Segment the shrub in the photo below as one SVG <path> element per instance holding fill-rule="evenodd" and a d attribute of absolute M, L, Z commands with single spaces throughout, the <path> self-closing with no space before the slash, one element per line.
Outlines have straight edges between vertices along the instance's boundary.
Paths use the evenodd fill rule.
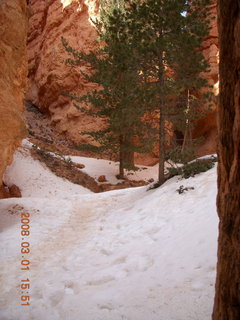
<path fill-rule="evenodd" d="M 205 172 L 213 167 L 216 160 L 217 159 L 214 158 L 210 159 L 201 159 L 185 164 L 181 167 L 175 168 L 169 168 L 169 173 L 171 177 L 176 175 L 180 175 L 184 178 L 186 179 L 190 177 L 194 177 L 197 174 L 203 172 Z"/>
<path fill-rule="evenodd" d="M 213 161 L 209 160 L 199 160 L 192 162 L 185 165 L 182 169 L 183 171 L 182 176 L 186 179 L 190 177 L 194 177 L 196 174 L 210 170 L 214 165 Z"/>
<path fill-rule="evenodd" d="M 185 191 L 194 190 L 194 187 L 185 187 L 182 185 L 176 190 L 179 194 L 183 194 Z"/>

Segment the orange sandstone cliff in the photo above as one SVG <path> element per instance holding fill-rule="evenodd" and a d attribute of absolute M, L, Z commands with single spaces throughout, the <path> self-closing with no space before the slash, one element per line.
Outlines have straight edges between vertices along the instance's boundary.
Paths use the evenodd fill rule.
<path fill-rule="evenodd" d="M 217 18 L 217 0 L 214 0 L 214 3 L 211 8 L 212 17 L 215 19 L 211 23 L 211 29 L 210 33 L 208 37 L 203 44 L 203 52 L 210 66 L 210 72 L 204 75 L 207 80 L 208 80 L 209 84 L 213 86 L 213 91 L 216 97 L 218 94 L 218 76 L 219 72 L 218 68 L 219 56 L 218 37 Z M 217 135 L 217 108 L 216 104 L 214 104 L 211 112 L 210 112 L 203 118 L 197 121 L 193 134 L 194 138 L 200 137 L 204 137 L 204 141 L 199 145 L 198 150 L 198 154 L 201 155 L 216 153 Z"/>
<path fill-rule="evenodd" d="M 80 73 L 80 67 L 71 67 L 64 64 L 65 59 L 69 57 L 62 45 L 61 40 L 61 36 L 67 39 L 71 46 L 79 50 L 93 50 L 95 45 L 96 32 L 90 20 L 93 19 L 98 11 L 98 0 L 92 0 L 87 1 L 79 0 L 30 0 L 32 15 L 29 22 L 28 48 L 29 62 L 29 86 L 28 93 L 26 98 L 41 109 L 49 114 L 53 125 L 55 125 L 59 132 L 65 133 L 67 137 L 76 143 L 82 142 L 79 132 L 84 128 L 93 129 L 96 125 L 91 118 L 83 117 L 80 112 L 73 107 L 70 99 L 65 97 L 61 93 L 61 89 L 79 95 L 91 89 L 92 85 L 88 83 Z M 85 70 L 83 65 L 81 70 Z"/>
<path fill-rule="evenodd" d="M 11 163 L 14 151 L 19 145 L 26 133 L 24 121 L 22 117 L 22 113 L 24 109 L 23 102 L 24 92 L 27 76 L 27 62 L 26 49 L 27 27 L 27 7 L 26 0 L 0 0 L 0 64 L 1 68 L 0 77 L 0 198 L 4 197 L 4 190 L 2 182 L 4 172 L 7 166 Z"/>

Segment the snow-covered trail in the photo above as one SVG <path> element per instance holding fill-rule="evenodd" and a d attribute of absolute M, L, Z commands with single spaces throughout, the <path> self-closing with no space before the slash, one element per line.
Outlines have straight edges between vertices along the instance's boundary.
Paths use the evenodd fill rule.
<path fill-rule="evenodd" d="M 146 187 L 113 191 L 102 194 L 93 194 L 79 188 L 67 193 L 69 186 L 59 179 L 55 189 L 64 190 L 62 199 L 60 191 L 52 191 L 50 196 L 46 190 L 49 186 L 45 180 L 45 187 L 42 181 L 37 182 L 43 175 L 46 180 L 47 172 L 39 174 L 34 162 L 37 177 L 35 181 L 35 190 L 30 191 L 26 185 L 25 192 L 29 195 L 19 199 L 6 199 L 0 201 L 0 219 L 1 275 L 0 320 L 7 320 L 123 320 L 210 320 L 213 301 L 217 237 L 217 218 L 215 206 L 216 188 L 216 168 L 188 180 L 172 179 L 160 188 L 146 192 Z M 30 271 L 20 271 L 21 254 L 20 219 L 21 212 L 29 212 L 31 233 L 28 239 L 31 247 L 29 258 L 31 262 Z M 31 285 L 29 294 L 31 306 L 21 306 L 20 281 L 25 277 L 29 277 Z M 196 188 L 180 195 L 175 190 L 182 184 Z"/>

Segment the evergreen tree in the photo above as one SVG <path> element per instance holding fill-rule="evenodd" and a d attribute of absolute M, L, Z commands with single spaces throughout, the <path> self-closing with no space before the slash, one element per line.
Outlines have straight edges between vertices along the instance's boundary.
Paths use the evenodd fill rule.
<path fill-rule="evenodd" d="M 92 145 L 82 145 L 82 148 L 87 148 L 101 152 L 108 152 L 109 155 L 117 156 L 119 163 L 119 178 L 124 178 L 124 169 L 137 169 L 134 167 L 133 152 L 147 152 L 151 150 L 151 139 L 150 130 L 153 130 L 150 123 L 142 121 L 145 111 L 146 105 L 148 107 L 146 91 L 147 87 L 139 70 L 138 61 L 135 54 L 136 50 L 128 37 L 126 18 L 124 6 L 119 1 L 108 1 L 108 7 L 101 10 L 100 15 L 100 19 L 96 24 L 99 36 L 99 41 L 105 43 L 95 52 L 91 52 L 87 54 L 75 50 L 69 45 L 65 39 L 62 39 L 63 44 L 68 52 L 72 55 L 73 59 L 68 59 L 68 63 L 73 64 L 81 64 L 83 60 L 88 64 L 93 72 L 83 75 L 89 81 L 99 85 L 99 88 L 94 90 L 79 98 L 70 94 L 71 97 L 78 102 L 75 106 L 81 111 L 89 115 L 102 118 L 104 122 L 104 128 L 93 132 L 83 132 L 91 137 L 101 145 L 97 147 Z M 80 102 L 87 104 L 88 108 L 78 103 Z"/>
<path fill-rule="evenodd" d="M 151 123 L 142 120 L 145 114 L 149 111 L 158 115 L 159 121 L 158 127 L 159 145 L 159 184 L 164 183 L 165 137 L 165 122 L 175 116 L 180 117 L 185 126 L 185 137 L 190 130 L 190 114 L 197 114 L 195 107 L 197 99 L 194 93 L 206 85 L 200 74 L 207 71 L 207 64 L 200 50 L 201 45 L 209 30 L 208 8 L 211 0 L 136 0 L 132 1 L 124 0 L 105 0 L 100 13 L 100 19 L 96 24 L 99 35 L 100 41 L 104 43 L 97 52 L 86 55 L 71 48 L 66 41 L 62 41 L 65 47 L 72 55 L 74 59 L 68 59 L 68 63 L 76 63 L 87 62 L 93 71 L 90 75 L 83 74 L 88 80 L 99 85 L 99 89 L 95 90 L 80 98 L 71 96 L 79 102 L 84 102 L 90 105 L 90 110 L 76 105 L 81 111 L 105 119 L 105 129 L 94 132 L 85 132 L 100 143 L 100 147 L 94 147 L 101 151 L 110 151 L 118 156 L 120 163 L 120 177 L 123 178 L 124 168 L 128 168 L 134 151 L 142 152 L 149 151 L 153 128 Z M 180 101 L 177 108 L 173 106 L 176 100 Z"/>
<path fill-rule="evenodd" d="M 145 1 L 139 1 L 129 2 L 128 7 L 128 19 L 130 26 L 129 30 L 132 34 L 138 54 L 142 56 L 141 63 L 141 67 L 151 85 L 152 95 L 152 108 L 159 113 L 159 173 L 158 180 L 161 185 L 164 181 L 165 139 L 165 121 L 171 119 L 172 115 L 176 114 L 188 120 L 190 115 L 186 116 L 179 110 L 173 108 L 174 99 L 187 93 L 187 97 L 185 105 L 185 110 L 190 111 L 190 90 L 198 90 L 206 84 L 200 76 L 200 72 L 207 72 L 207 65 L 202 54 L 199 50 L 204 39 L 209 31 L 209 9 L 210 0 L 147 0 Z"/>
<path fill-rule="evenodd" d="M 206 114 L 211 106 L 212 94 L 208 81 L 203 77 L 203 73 L 209 72 L 209 65 L 203 54 L 202 46 L 205 38 L 208 34 L 210 29 L 209 22 L 210 22 L 209 17 L 210 2 L 195 1 L 194 3 L 189 1 L 185 19 L 185 26 L 177 39 L 179 43 L 176 47 L 177 50 L 173 51 L 173 67 L 179 90 L 179 94 L 177 98 L 177 121 L 175 121 L 175 127 L 184 132 L 183 144 L 180 152 L 185 153 L 194 149 L 194 146 L 192 138 L 192 130 L 195 121 Z"/>

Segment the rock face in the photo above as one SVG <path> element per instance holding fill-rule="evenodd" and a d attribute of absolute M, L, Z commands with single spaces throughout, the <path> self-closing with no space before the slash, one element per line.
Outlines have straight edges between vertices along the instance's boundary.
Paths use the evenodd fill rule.
<path fill-rule="evenodd" d="M 61 42 L 61 35 L 68 41 L 70 45 L 78 50 L 94 50 L 94 44 L 93 43 L 96 38 L 96 31 L 89 18 L 93 19 L 98 11 L 98 0 L 91 0 L 87 1 L 79 0 L 30 0 L 32 15 L 29 22 L 28 50 L 29 60 L 29 84 L 28 93 L 26 98 L 41 109 L 49 114 L 53 123 L 59 131 L 65 133 L 73 142 L 85 142 L 80 138 L 79 131 L 87 128 L 91 130 L 96 126 L 92 119 L 82 116 L 79 111 L 74 108 L 69 100 L 61 94 L 61 90 L 71 92 L 77 95 L 81 95 L 91 89 L 91 85 L 81 76 L 79 67 L 69 67 L 64 64 L 65 59 L 69 57 L 64 48 Z M 81 70 L 85 70 L 83 65 Z"/>
<path fill-rule="evenodd" d="M 216 291 L 213 315 L 212 320 L 235 320 L 239 319 L 240 311 L 240 218 L 240 80 L 239 76 L 240 70 L 240 5 L 239 1 L 231 0 L 219 0 L 219 7 L 220 63 L 220 88 L 218 118 L 219 128 L 219 155 L 218 178 L 218 196 L 217 201 L 219 220 L 218 261 L 217 270 Z"/>
<path fill-rule="evenodd" d="M 29 86 L 27 99 L 49 114 L 52 122 L 61 133 L 65 133 L 74 143 L 82 143 L 86 142 L 86 137 L 80 136 L 79 131 L 87 130 L 91 131 L 101 124 L 95 120 L 82 114 L 72 106 L 72 102 L 61 94 L 62 88 L 66 91 L 81 95 L 94 87 L 81 76 L 79 68 L 66 66 L 63 62 L 68 57 L 61 43 L 61 36 L 67 39 L 70 45 L 79 50 L 94 50 L 95 45 L 93 42 L 96 38 L 96 32 L 90 18 L 94 19 L 98 11 L 99 5 L 97 0 L 88 0 L 84 2 L 83 0 L 30 0 L 32 15 L 29 24 L 30 24 L 28 40 L 29 64 Z M 197 122 L 193 135 L 194 139 L 200 136 L 205 136 L 205 140 L 200 146 L 198 152 L 201 155 L 216 151 L 216 109 L 211 114 Z M 212 22 L 212 29 L 211 33 L 204 43 L 204 53 L 211 65 L 211 72 L 206 75 L 212 85 L 216 86 L 218 79 L 218 66 L 217 62 L 218 44 L 217 25 L 216 20 Z M 146 154 L 143 158 L 138 156 L 139 163 L 146 164 L 150 164 L 153 159 L 152 155 L 147 156 L 151 158 L 146 160 Z M 212 15 L 216 17 L 216 5 L 212 5 Z M 86 67 L 83 65 L 81 70 L 86 71 Z"/>
<path fill-rule="evenodd" d="M 219 70 L 218 66 L 219 58 L 218 39 L 217 16 L 217 2 L 218 1 L 214 0 L 214 3 L 211 7 L 211 13 L 213 18 L 216 18 L 211 21 L 211 30 L 207 39 L 203 44 L 203 52 L 205 57 L 209 63 L 210 67 L 210 72 L 204 75 L 207 80 L 208 80 L 209 84 L 213 86 L 214 95 L 218 95 L 218 78 Z M 216 152 L 217 136 L 217 109 L 216 104 L 212 103 L 214 104 L 211 112 L 197 122 L 195 128 L 193 132 L 193 137 L 196 138 L 200 137 L 204 137 L 204 141 L 198 146 L 198 152 L 199 156 Z"/>
<path fill-rule="evenodd" d="M 3 174 L 7 165 L 11 163 L 14 151 L 26 133 L 25 125 L 22 117 L 22 113 L 24 109 L 23 105 L 24 89 L 27 77 L 26 39 L 27 35 L 27 9 L 26 0 L 1 0 L 0 3 L 0 64 L 1 68 L 0 77 L 0 198 L 4 197 L 4 189 L 2 182 Z"/>

